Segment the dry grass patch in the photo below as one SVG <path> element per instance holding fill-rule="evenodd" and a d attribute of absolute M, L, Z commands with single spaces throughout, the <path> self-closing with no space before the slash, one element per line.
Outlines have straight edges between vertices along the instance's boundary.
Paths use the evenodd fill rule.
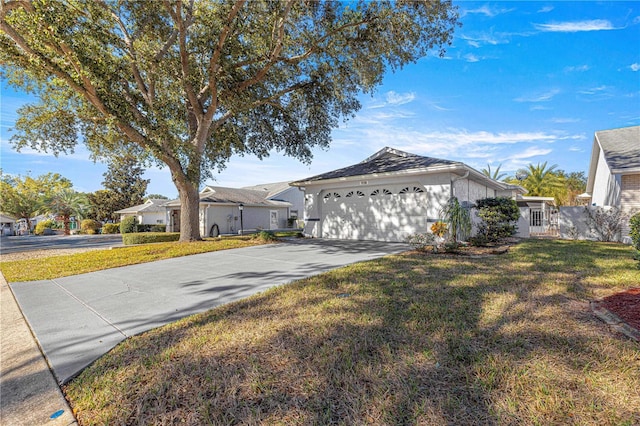
<path fill-rule="evenodd" d="M 528 241 L 517 246 L 508 255 L 479 259 L 426 255 L 414 252 L 350 266 L 275 289 L 258 296 L 209 311 L 126 340 L 66 386 L 65 391 L 82 425 L 101 424 L 331 424 L 519 424 L 633 425 L 640 423 L 640 353 L 638 344 L 615 335 L 589 313 L 585 294 L 612 293 L 636 284 L 639 277 L 625 272 L 634 267 L 630 248 L 611 244 L 541 241 Z"/>
<path fill-rule="evenodd" d="M 174 242 L 158 243 L 127 247 L 86 251 L 72 254 L 56 255 L 55 250 L 50 250 L 51 254 L 49 257 L 41 257 L 36 260 L 32 259 L 13 260 L 0 262 L 0 269 L 8 282 L 18 282 L 50 279 L 130 265 L 183 256 L 256 245 L 265 244 L 264 240 L 254 239 L 247 237 L 236 237 L 238 238 L 208 239 L 202 241 L 186 243 Z"/>

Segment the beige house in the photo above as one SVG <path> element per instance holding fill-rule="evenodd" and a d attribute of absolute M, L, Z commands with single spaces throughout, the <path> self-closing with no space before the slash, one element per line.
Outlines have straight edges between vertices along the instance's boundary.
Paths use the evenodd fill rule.
<path fill-rule="evenodd" d="M 505 196 L 514 197 L 521 188 L 493 180 L 463 163 L 416 155 L 387 147 L 357 164 L 291 183 L 292 186 L 303 188 L 305 193 L 304 231 L 305 235 L 319 238 L 390 241 L 403 241 L 411 234 L 428 232 L 431 225 L 440 219 L 440 209 L 454 195 L 463 206 L 471 206 L 476 200 L 489 197 Z"/>

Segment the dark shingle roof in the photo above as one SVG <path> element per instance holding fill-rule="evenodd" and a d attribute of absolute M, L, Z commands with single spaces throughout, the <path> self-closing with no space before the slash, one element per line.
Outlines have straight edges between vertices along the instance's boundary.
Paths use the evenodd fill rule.
<path fill-rule="evenodd" d="M 338 178 L 385 173 L 417 169 L 422 169 L 437 166 L 444 166 L 460 164 L 463 163 L 412 154 L 386 147 L 372 156 L 357 164 L 301 180 L 295 183 L 318 181 Z"/>
<path fill-rule="evenodd" d="M 606 161 L 612 171 L 627 169 L 631 169 L 640 168 L 640 126 L 629 127 L 595 132 L 596 137 L 604 153 Z"/>
<path fill-rule="evenodd" d="M 204 190 L 200 192 L 200 202 L 227 204 L 243 204 L 249 206 L 259 206 L 286 207 L 291 205 L 291 203 L 267 199 L 267 191 L 223 187 L 215 186 L 207 186 Z M 169 206 L 176 206 L 180 205 L 180 201 L 176 200 L 166 204 Z"/>

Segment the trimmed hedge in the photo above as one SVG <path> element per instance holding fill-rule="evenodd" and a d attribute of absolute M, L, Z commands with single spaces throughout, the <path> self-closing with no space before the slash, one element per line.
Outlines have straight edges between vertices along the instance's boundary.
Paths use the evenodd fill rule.
<path fill-rule="evenodd" d="M 123 244 L 125 245 L 144 244 L 162 242 L 169 242 L 178 241 L 181 233 L 153 232 L 144 232 L 142 233 L 130 233 L 122 235 L 123 239 Z"/>
<path fill-rule="evenodd" d="M 34 232 L 37 235 L 44 235 L 45 233 L 45 229 L 51 229 L 57 224 L 52 220 L 49 219 L 38 222 L 36 225 Z"/>
<path fill-rule="evenodd" d="M 118 223 L 105 223 L 102 228 L 102 234 L 118 234 L 120 231 L 120 224 Z"/>
<path fill-rule="evenodd" d="M 636 250 L 640 251 L 640 212 L 633 215 L 630 219 L 629 223 L 630 231 L 630 236 L 632 240 L 633 245 Z"/>
<path fill-rule="evenodd" d="M 131 233 L 135 233 L 137 229 L 137 220 L 135 216 L 126 216 L 121 220 L 120 225 L 120 233 L 123 234 Z"/>
<path fill-rule="evenodd" d="M 99 222 L 95 220 L 89 219 L 85 219 L 81 221 L 80 228 L 82 232 L 83 233 L 91 235 L 95 234 L 99 231 L 102 226 L 103 225 Z"/>

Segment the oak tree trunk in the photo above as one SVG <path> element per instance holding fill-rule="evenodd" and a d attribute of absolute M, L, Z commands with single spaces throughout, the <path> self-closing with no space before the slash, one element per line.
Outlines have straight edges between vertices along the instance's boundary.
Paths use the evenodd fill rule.
<path fill-rule="evenodd" d="M 176 185 L 178 190 L 180 202 L 180 237 L 179 241 L 185 242 L 201 240 L 199 225 L 199 195 L 198 186 L 186 180 L 176 181 Z"/>

